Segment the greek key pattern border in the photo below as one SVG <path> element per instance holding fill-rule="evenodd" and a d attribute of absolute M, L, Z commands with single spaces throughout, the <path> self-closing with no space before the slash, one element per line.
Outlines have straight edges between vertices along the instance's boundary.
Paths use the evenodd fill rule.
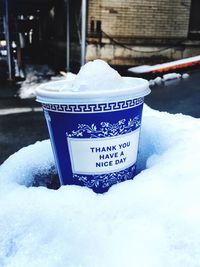
<path fill-rule="evenodd" d="M 141 97 L 139 98 L 122 101 L 112 102 L 107 103 L 87 104 L 47 104 L 43 103 L 42 105 L 44 110 L 53 111 L 51 112 L 71 113 L 92 113 L 90 112 L 97 113 L 106 112 L 122 110 L 132 108 L 141 105 L 144 101 L 144 99 L 145 98 Z"/>

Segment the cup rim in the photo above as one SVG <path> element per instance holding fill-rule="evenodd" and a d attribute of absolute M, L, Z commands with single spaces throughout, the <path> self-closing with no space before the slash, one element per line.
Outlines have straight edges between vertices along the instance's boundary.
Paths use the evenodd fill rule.
<path fill-rule="evenodd" d="M 103 99 L 112 100 L 127 97 L 133 98 L 143 97 L 149 94 L 151 91 L 149 88 L 149 82 L 143 78 L 129 77 L 122 77 L 127 84 L 127 88 L 120 89 L 110 90 L 80 91 L 73 92 L 68 90 L 64 91 L 59 91 L 59 84 L 62 85 L 67 82 L 65 80 L 48 82 L 38 86 L 36 90 L 36 101 L 42 103 L 55 104 L 78 103 L 85 103 L 98 102 Z M 55 85 L 58 85 L 56 89 Z"/>

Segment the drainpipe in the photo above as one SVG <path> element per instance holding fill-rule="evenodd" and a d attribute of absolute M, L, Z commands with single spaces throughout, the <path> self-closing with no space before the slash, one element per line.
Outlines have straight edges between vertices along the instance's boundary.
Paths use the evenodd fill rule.
<path fill-rule="evenodd" d="M 82 0 L 81 15 L 82 13 L 81 20 L 81 65 L 82 67 L 85 63 L 86 51 L 86 14 L 87 6 L 87 2 L 86 0 Z"/>
<path fill-rule="evenodd" d="M 9 0 L 4 0 L 4 11 L 3 18 L 4 30 L 6 43 L 7 51 L 7 60 L 9 76 L 9 80 L 12 80 L 13 78 L 12 58 L 12 48 L 11 44 L 10 29 L 10 24 L 9 7 Z"/>
<path fill-rule="evenodd" d="M 70 17 L 69 19 L 70 14 L 69 10 L 70 6 L 69 0 L 65 0 L 66 12 L 66 72 L 70 71 Z"/>

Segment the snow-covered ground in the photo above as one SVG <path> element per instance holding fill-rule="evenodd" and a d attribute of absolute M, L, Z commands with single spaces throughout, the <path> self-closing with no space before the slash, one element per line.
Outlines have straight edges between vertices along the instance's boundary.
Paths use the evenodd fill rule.
<path fill-rule="evenodd" d="M 124 182 L 114 186 L 104 195 L 96 194 L 89 189 L 76 186 L 64 186 L 57 190 L 51 190 L 44 187 L 31 187 L 35 179 L 42 175 L 47 178 L 49 173 L 54 172 L 54 162 L 49 141 L 43 141 L 22 149 L 7 160 L 0 168 L 0 267 L 7 267 L 105 267 L 117 267 L 128 266 L 151 267 L 199 267 L 200 261 L 200 196 L 199 192 L 200 184 L 200 120 L 179 114 L 173 115 L 152 110 L 145 106 L 143 119 L 138 162 L 139 173 L 134 180 Z M 48 182 L 42 180 L 37 183 L 42 185 Z"/>
<path fill-rule="evenodd" d="M 35 96 L 35 91 L 39 84 L 46 82 L 50 79 L 51 75 L 52 76 L 56 74 L 46 65 L 26 65 L 25 67 L 26 79 L 22 82 L 20 82 L 19 97 L 23 99 L 36 97 Z M 20 74 L 16 73 L 17 75 L 15 76 L 20 76 Z"/>
<path fill-rule="evenodd" d="M 26 79 L 22 82 L 20 82 L 20 86 L 18 94 L 21 99 L 34 98 L 35 98 L 36 94 L 36 88 L 41 84 L 50 81 L 62 80 L 63 79 L 70 80 L 76 76 L 75 74 L 71 73 L 67 73 L 61 72 L 61 75 L 55 75 L 55 72 L 50 69 L 47 65 L 27 65 L 25 70 L 26 74 Z"/>

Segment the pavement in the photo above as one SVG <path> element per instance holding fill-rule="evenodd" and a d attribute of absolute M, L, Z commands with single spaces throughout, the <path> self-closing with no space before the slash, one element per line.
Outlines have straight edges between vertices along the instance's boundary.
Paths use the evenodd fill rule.
<path fill-rule="evenodd" d="M 8 83 L 4 83 L 0 85 L 0 164 L 5 160 L 11 155 L 23 147 L 27 146 L 36 142 L 49 138 L 45 120 L 44 119 L 40 104 L 33 99 L 27 99 L 21 100 L 17 95 L 18 87 L 14 84 Z"/>
<path fill-rule="evenodd" d="M 146 104 L 152 108 L 161 111 L 166 111 L 173 114 L 180 113 L 191 116 L 196 118 L 200 118 L 200 68 L 198 69 L 193 69 L 186 71 L 189 75 L 189 77 L 185 79 L 180 79 L 170 80 L 163 83 L 155 86 L 151 88 L 151 94 L 145 98 Z"/>
<path fill-rule="evenodd" d="M 20 149 L 36 142 L 49 138 L 45 120 L 41 108 L 40 104 L 35 101 L 35 99 L 27 99 L 23 100 L 19 98 L 17 94 L 19 87 L 18 85 L 12 83 L 0 81 L 0 164 L 4 162 L 8 157 Z M 181 113 L 195 117 L 200 119 L 200 68 L 196 68 L 185 71 L 190 75 L 188 79 L 171 80 L 151 88 L 152 90 L 151 94 L 145 97 L 145 103 L 151 107 L 151 108 L 172 113 Z M 126 76 L 135 76 L 123 68 L 117 70 L 122 74 Z M 154 77 L 145 76 L 149 79 Z"/>

